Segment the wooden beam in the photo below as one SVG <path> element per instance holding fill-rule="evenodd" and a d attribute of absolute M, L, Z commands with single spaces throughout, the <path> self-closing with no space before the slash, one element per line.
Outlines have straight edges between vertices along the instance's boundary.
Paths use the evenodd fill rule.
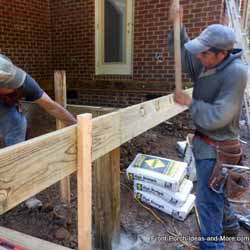
<path fill-rule="evenodd" d="M 2 213 L 17 205 L 21 202 L 36 194 L 67 176 L 76 171 L 76 125 L 75 125 L 29 140 L 0 150 L 0 213 Z"/>
<path fill-rule="evenodd" d="M 92 141 L 92 115 L 90 114 L 78 115 L 78 157 L 77 180 L 77 190 L 78 198 L 77 196 L 78 206 L 78 250 L 92 250 L 92 234 L 91 236 L 92 228 L 92 167 L 91 151 Z"/>
<path fill-rule="evenodd" d="M 65 108 L 66 108 L 67 99 L 66 94 L 66 72 L 64 71 L 55 71 L 54 74 L 54 80 L 55 98 L 56 102 L 57 102 Z M 61 201 L 65 203 L 70 204 L 70 194 L 71 196 L 70 187 L 70 176 L 68 176 L 66 177 L 60 181 L 60 197 Z M 57 129 L 60 129 L 65 127 L 65 125 L 61 121 L 57 119 L 56 121 L 56 125 Z"/>
<path fill-rule="evenodd" d="M 28 249 L 26 250 L 72 250 L 72 249 L 62 246 L 37 238 L 9 229 L 4 227 L 0 227 L 0 238 L 2 238 L 8 240 L 13 243 Z"/>
<path fill-rule="evenodd" d="M 152 100 L 139 104 L 114 112 L 98 117 L 93 120 L 93 160 L 95 160 L 111 151 L 131 139 L 154 127 L 163 122 L 173 117 L 186 110 L 187 110 L 187 107 L 176 104 L 173 99 L 173 95 L 172 94 L 165 96 Z M 186 90 L 189 95 L 192 95 L 192 89 Z"/>
<path fill-rule="evenodd" d="M 112 242 L 118 243 L 120 239 L 120 147 L 101 157 L 95 161 L 94 166 L 94 181 L 95 213 L 95 230 L 96 228 L 95 246 L 97 249 L 112 250 Z"/>
<path fill-rule="evenodd" d="M 182 89 L 182 72 L 181 57 L 181 53 L 180 34 L 180 27 L 181 27 L 179 11 L 180 9 L 180 5 L 179 0 L 174 0 L 174 5 L 176 12 L 174 23 L 174 39 L 175 57 L 175 85 L 176 89 Z"/>
<path fill-rule="evenodd" d="M 91 113 L 93 117 L 96 117 L 105 114 L 113 112 L 119 110 L 116 108 L 105 107 L 82 105 L 73 105 L 67 104 L 67 110 L 68 110 L 72 113 L 77 115 L 85 113 Z"/>
<path fill-rule="evenodd" d="M 77 127 L 74 125 L 6 148 L 0 150 L 0 214 L 4 213 L 18 204 L 48 187 L 65 177 L 76 171 L 76 139 Z M 93 119 L 93 134 L 92 161 L 93 161 L 115 149 L 124 143 L 151 128 L 177 115 L 187 109 L 187 108 L 174 103 L 172 95 L 168 95 L 114 112 Z M 186 90 L 191 95 L 192 90 Z"/>

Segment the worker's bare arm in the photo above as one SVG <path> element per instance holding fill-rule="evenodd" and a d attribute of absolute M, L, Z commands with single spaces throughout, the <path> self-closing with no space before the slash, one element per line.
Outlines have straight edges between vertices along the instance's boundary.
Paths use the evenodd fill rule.
<path fill-rule="evenodd" d="M 44 92 L 41 98 L 35 101 L 38 105 L 48 112 L 49 114 L 63 122 L 66 125 L 72 125 L 76 123 L 76 120 L 73 115 L 64 108 L 59 104 L 53 100 Z"/>

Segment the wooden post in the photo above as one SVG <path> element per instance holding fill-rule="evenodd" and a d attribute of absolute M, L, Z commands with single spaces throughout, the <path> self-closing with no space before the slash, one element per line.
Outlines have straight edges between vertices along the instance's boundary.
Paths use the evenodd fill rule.
<path fill-rule="evenodd" d="M 182 71 L 181 59 L 181 55 L 180 36 L 180 24 L 181 26 L 180 20 L 180 16 L 178 11 L 177 13 L 179 14 L 176 14 L 174 22 L 174 39 L 175 57 L 175 85 L 176 89 L 182 89 Z M 179 0 L 174 0 L 175 7 L 176 8 L 174 9 L 179 11 L 180 7 Z"/>
<path fill-rule="evenodd" d="M 66 72 L 64 71 L 55 71 L 54 76 L 54 82 L 55 96 L 55 100 L 65 108 L 66 108 L 67 103 L 66 96 Z M 70 204 L 70 176 L 66 177 L 60 181 L 60 193 L 61 201 L 65 203 Z M 61 122 L 62 121 L 57 120 L 56 121 L 56 125 L 57 129 L 61 129 L 62 128 L 66 126 Z"/>
<path fill-rule="evenodd" d="M 92 222 L 92 213 L 91 215 L 92 207 L 92 160 L 91 156 L 92 138 L 92 114 L 84 114 L 77 117 L 78 123 L 78 132 L 77 136 L 78 140 L 78 161 L 77 182 L 78 204 L 78 250 L 91 250 L 92 248 L 91 234 Z"/>
<path fill-rule="evenodd" d="M 95 199 L 95 217 L 96 237 L 95 246 L 97 249 L 112 250 L 112 242 L 119 243 L 120 237 L 120 148 L 118 148 L 100 158 L 95 161 L 94 166 L 94 183 L 95 191 L 94 189 Z"/>

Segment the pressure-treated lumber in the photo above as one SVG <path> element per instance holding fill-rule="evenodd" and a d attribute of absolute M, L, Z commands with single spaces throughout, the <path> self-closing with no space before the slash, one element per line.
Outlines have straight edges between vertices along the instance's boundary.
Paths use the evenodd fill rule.
<path fill-rule="evenodd" d="M 84 114 L 77 117 L 78 123 L 77 121 L 78 127 L 77 132 L 78 144 L 77 181 L 77 185 L 78 219 L 78 250 L 92 250 L 92 237 L 91 233 L 92 223 L 92 165 L 91 153 L 92 139 L 92 114 Z"/>
<path fill-rule="evenodd" d="M 27 250 L 73 250 L 50 242 L 33 237 L 16 231 L 4 227 L 0 227 L 0 238 L 2 238 L 8 240 L 13 243 L 21 246 L 27 248 Z"/>
<path fill-rule="evenodd" d="M 59 130 L 9 147 L 0 150 L 0 212 L 2 213 L 17 205 L 21 202 L 34 195 L 76 171 L 76 125 Z"/>
<path fill-rule="evenodd" d="M 174 21 L 174 37 L 175 61 L 175 85 L 176 89 L 182 89 L 182 71 L 181 58 L 181 54 L 180 35 L 180 24 L 181 26 L 180 19 L 179 11 L 180 9 L 180 5 L 179 0 L 174 0 L 174 7 L 176 11 L 177 9 Z"/>
<path fill-rule="evenodd" d="M 57 102 L 65 108 L 66 108 L 67 99 L 66 94 L 66 72 L 64 71 L 55 71 L 54 76 L 54 80 L 55 98 L 56 102 Z M 63 179 L 63 180 L 60 181 L 60 198 L 62 202 L 70 204 L 70 176 L 68 176 Z M 57 129 L 60 129 L 65 127 L 65 126 L 61 121 L 57 119 L 56 121 L 56 125 Z"/>
<path fill-rule="evenodd" d="M 67 104 L 67 110 L 72 113 L 76 115 L 82 114 L 85 113 L 91 113 L 93 117 L 95 117 L 112 112 L 118 110 L 117 108 L 105 107 L 92 106 L 82 105 L 75 105 Z"/>
<path fill-rule="evenodd" d="M 93 184 L 94 188 L 95 206 L 95 227 L 96 231 L 95 242 L 95 247 L 98 249 L 112 250 L 112 242 L 115 244 L 119 243 L 120 237 L 120 148 L 118 148 L 101 157 L 94 162 L 94 180 Z"/>
<path fill-rule="evenodd" d="M 0 213 L 4 213 L 21 202 L 50 186 L 65 177 L 76 171 L 76 125 L 75 125 L 50 133 L 0 150 Z M 110 113 L 100 117 L 93 119 L 93 136 L 92 161 L 93 161 L 115 149 L 124 143 L 149 129 L 174 116 L 186 110 L 186 107 L 181 106 L 174 103 L 172 94 L 167 96 L 162 97 Z M 190 95 L 192 90 L 187 91 Z"/>

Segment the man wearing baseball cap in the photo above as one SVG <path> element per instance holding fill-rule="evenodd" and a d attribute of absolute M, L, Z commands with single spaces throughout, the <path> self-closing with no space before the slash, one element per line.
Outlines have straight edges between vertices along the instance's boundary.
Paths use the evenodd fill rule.
<path fill-rule="evenodd" d="M 75 124 L 76 120 L 71 114 L 60 105 L 52 100 L 40 87 L 34 79 L 24 71 L 18 67 L 14 65 L 10 59 L 4 55 L 0 54 L 0 136 L 3 138 L 5 146 L 8 146 L 24 141 L 26 137 L 27 122 L 25 117 L 20 108 L 20 99 L 24 98 L 29 101 L 33 101 L 43 108 L 50 114 L 63 122 L 67 125 Z"/>
<path fill-rule="evenodd" d="M 239 138 L 239 122 L 244 92 L 247 81 L 247 68 L 241 60 L 242 53 L 242 49 L 234 49 L 236 38 L 233 30 L 226 26 L 219 24 L 214 24 L 207 27 L 199 36 L 190 41 L 185 28 L 182 24 L 182 7 L 179 11 L 171 7 L 170 14 L 170 20 L 173 21 L 176 14 L 180 14 L 181 22 L 181 55 L 183 71 L 189 74 L 194 84 L 192 99 L 183 90 L 175 90 L 174 99 L 178 104 L 188 106 L 193 121 L 196 128 L 196 132 L 193 141 L 193 149 L 196 162 L 197 181 L 196 200 L 196 204 L 200 220 L 201 232 L 203 239 L 200 243 L 200 249 L 203 250 L 213 249 L 220 250 L 224 249 L 224 242 L 220 240 L 221 235 L 235 236 L 240 228 L 237 220 L 223 190 L 216 192 L 210 187 L 210 179 L 216 164 L 217 154 L 215 145 L 231 141 L 237 141 Z M 168 38 L 168 46 L 169 50 L 173 55 L 174 51 L 173 32 L 170 32 Z M 208 240 L 208 237 L 214 237 L 213 240 Z"/>
<path fill-rule="evenodd" d="M 27 121 L 21 109 L 20 100 L 24 98 L 28 101 L 32 101 L 36 103 L 41 107 L 46 110 L 49 114 L 62 121 L 64 124 L 69 125 L 76 123 L 76 118 L 60 105 L 54 101 L 44 92 L 33 78 L 21 69 L 14 65 L 10 59 L 0 53 L 0 136 L 3 140 L 5 146 L 9 146 L 23 141 L 26 139 L 27 127 Z M 26 206 L 33 209 L 42 205 L 41 201 L 33 197 L 26 201 Z"/>

